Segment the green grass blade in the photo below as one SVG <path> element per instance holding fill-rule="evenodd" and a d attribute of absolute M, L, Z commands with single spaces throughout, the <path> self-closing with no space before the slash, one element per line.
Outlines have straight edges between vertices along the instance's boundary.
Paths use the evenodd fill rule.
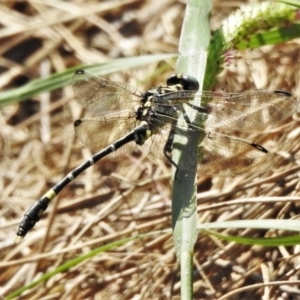
<path fill-rule="evenodd" d="M 97 75 L 103 76 L 112 73 L 148 64 L 155 62 L 172 58 L 177 56 L 177 54 L 162 54 L 158 55 L 148 55 L 136 57 L 123 58 L 117 59 L 112 60 L 105 63 L 93 65 L 83 65 L 74 67 L 60 73 L 53 74 L 46 78 L 41 78 L 30 81 L 29 83 L 19 88 L 1 92 L 0 95 L 0 107 L 3 106 L 8 105 L 33 97 L 41 93 L 55 90 L 61 88 L 70 84 L 73 75 L 76 70 L 81 69 L 89 70 L 91 72 Z"/>
<path fill-rule="evenodd" d="M 266 219 L 260 220 L 238 220 L 218 222 L 208 223 L 202 224 L 198 224 L 197 228 L 200 230 L 203 229 L 228 229 L 233 228 L 231 229 L 241 228 L 248 229 L 246 228 L 260 229 L 271 230 L 271 229 L 275 230 L 279 230 L 292 231 L 300 232 L 300 220 L 296 220 Z"/>
<path fill-rule="evenodd" d="M 299 0 L 287 1 L 280 0 L 280 2 L 279 0 L 276 2 L 279 2 L 284 3 L 295 7 L 300 8 L 300 2 Z"/>
<path fill-rule="evenodd" d="M 160 234 L 162 233 L 157 231 L 150 233 L 121 239 L 103 246 L 97 248 L 83 255 L 79 256 L 74 259 L 68 261 L 62 265 L 61 265 L 52 271 L 44 274 L 37 280 L 19 289 L 8 295 L 5 299 L 12 299 L 19 296 L 24 292 L 33 288 L 39 284 L 44 283 L 55 275 L 65 272 L 69 269 L 76 266 L 86 260 L 92 258 L 97 255 L 101 253 L 123 245 L 130 241 L 145 238 L 154 235 Z"/>
<path fill-rule="evenodd" d="M 197 214 L 196 205 L 197 207 L 195 180 L 197 173 L 197 153 L 198 139 L 196 135 L 191 136 L 186 132 L 185 136 L 180 137 L 176 134 L 173 145 L 172 158 L 179 168 L 173 168 L 173 184 L 172 217 L 173 236 L 177 257 L 180 261 L 181 267 L 181 299 L 193 299 L 192 287 L 193 283 L 192 271 L 193 253 L 194 246 L 197 238 Z M 205 74 L 207 55 L 207 50 L 210 38 L 210 27 L 209 18 L 212 5 L 209 0 L 202 1 L 194 0 L 190 0 L 187 6 L 181 36 L 179 48 L 180 56 L 177 63 L 177 73 L 192 75 L 197 78 L 201 87 L 203 82 Z M 189 172 L 183 171 L 180 167 L 183 165 L 191 171 Z M 186 124 L 182 117 L 178 120 L 178 124 Z M 196 116 L 189 114 L 192 123 Z"/>
<path fill-rule="evenodd" d="M 300 37 L 300 24 L 294 24 L 289 26 L 271 30 L 267 32 L 260 33 L 251 36 L 246 39 L 242 40 L 236 47 L 238 50 L 242 50 L 251 48 L 252 49 L 257 48 L 264 45 L 273 45 L 290 41 L 291 40 Z"/>
<path fill-rule="evenodd" d="M 218 233 L 214 231 L 203 230 L 203 232 L 208 233 L 206 234 L 212 235 L 222 240 L 224 240 L 230 242 L 235 242 L 239 244 L 249 245 L 254 246 L 254 245 L 258 245 L 266 247 L 292 246 L 295 246 L 300 244 L 300 235 L 294 236 L 277 237 L 271 238 L 266 237 L 262 238 L 257 238 L 245 237 L 237 236 L 225 235 Z"/>

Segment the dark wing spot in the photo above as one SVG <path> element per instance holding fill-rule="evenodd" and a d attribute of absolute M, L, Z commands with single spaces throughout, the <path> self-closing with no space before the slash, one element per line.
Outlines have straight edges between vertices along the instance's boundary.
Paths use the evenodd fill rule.
<path fill-rule="evenodd" d="M 75 71 L 76 76 L 77 75 L 81 75 L 85 74 L 85 71 L 83 70 L 79 70 Z"/>
<path fill-rule="evenodd" d="M 79 126 L 82 122 L 82 121 L 83 120 L 79 119 L 75 121 L 74 124 L 75 127 Z"/>
<path fill-rule="evenodd" d="M 275 90 L 274 93 L 277 94 L 282 94 L 286 96 L 290 97 L 293 95 L 289 93 L 288 92 L 279 90 Z"/>
<path fill-rule="evenodd" d="M 260 145 L 253 143 L 250 145 L 257 149 L 265 153 L 269 153 L 269 151 Z"/>

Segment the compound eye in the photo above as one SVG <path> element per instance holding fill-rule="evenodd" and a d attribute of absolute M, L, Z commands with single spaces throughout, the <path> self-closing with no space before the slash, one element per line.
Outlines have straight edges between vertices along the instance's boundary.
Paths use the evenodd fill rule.
<path fill-rule="evenodd" d="M 194 77 L 190 75 L 183 75 L 182 78 L 183 86 L 185 90 L 199 90 L 199 84 L 198 80 Z"/>
<path fill-rule="evenodd" d="M 172 74 L 173 75 L 169 76 L 166 82 L 168 86 L 179 85 L 177 84 L 181 85 L 183 90 L 199 90 L 199 84 L 198 80 L 194 77 L 190 75 Z"/>
<path fill-rule="evenodd" d="M 181 82 L 181 78 L 178 77 L 182 75 L 177 74 L 173 74 L 171 75 L 167 78 L 166 84 L 167 82 L 167 86 L 172 86 L 178 84 L 182 83 Z"/>

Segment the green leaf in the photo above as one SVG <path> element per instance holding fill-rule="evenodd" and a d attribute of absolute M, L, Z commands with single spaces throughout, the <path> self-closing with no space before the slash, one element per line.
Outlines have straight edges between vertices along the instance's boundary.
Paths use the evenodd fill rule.
<path fill-rule="evenodd" d="M 292 1 L 276 1 L 278 2 L 285 3 L 286 4 L 300 8 L 300 1 L 299 0 L 296 0 Z"/>
<path fill-rule="evenodd" d="M 300 220 L 292 220 L 270 219 L 262 219 L 260 220 L 238 220 L 219 222 L 208 223 L 202 224 L 198 224 L 197 228 L 200 230 L 203 229 L 217 229 L 243 228 L 248 229 L 246 228 L 266 229 L 283 230 L 300 232 Z"/>
<path fill-rule="evenodd" d="M 67 70 L 63 72 L 53 74 L 46 78 L 41 78 L 30 81 L 29 83 L 19 88 L 1 92 L 0 95 L 0 107 L 3 106 L 12 104 L 35 96 L 41 93 L 50 91 L 58 89 L 68 85 L 71 83 L 71 80 L 75 71 L 79 69 L 84 69 L 101 76 L 127 69 L 137 67 L 155 62 L 157 61 L 169 59 L 177 56 L 177 54 L 161 54 L 159 55 L 150 55 L 135 57 L 115 59 L 102 64 L 90 65 L 83 65 L 74 67 Z"/>
<path fill-rule="evenodd" d="M 239 244 L 250 245 L 258 245 L 266 247 L 291 246 L 300 245 L 300 235 L 294 236 L 277 237 L 271 238 L 266 237 L 262 238 L 241 237 L 237 236 L 225 235 L 215 232 L 216 231 L 203 230 L 203 232 L 207 233 L 207 234 L 215 236 L 222 240 L 225 240 L 229 242 L 235 242 Z"/>
<path fill-rule="evenodd" d="M 197 202 L 195 180 L 197 171 L 198 133 L 191 134 L 186 130 L 181 136 L 175 135 L 173 144 L 172 159 L 178 167 L 173 167 L 172 217 L 173 237 L 177 257 L 180 262 L 181 274 L 181 299 L 193 299 L 193 278 L 192 274 L 193 252 L 194 247 L 197 237 Z M 177 62 L 177 72 L 194 76 L 202 87 L 205 75 L 207 55 L 207 50 L 210 39 L 210 14 L 212 5 L 210 0 L 190 0 L 187 6 L 181 36 L 179 47 L 179 51 L 180 55 Z M 185 119 L 181 116 L 178 121 L 178 124 L 185 124 Z M 193 122 L 196 116 L 191 113 L 188 118 Z M 184 170 L 180 167 L 184 165 Z"/>
<path fill-rule="evenodd" d="M 294 24 L 287 27 L 280 28 L 268 31 L 269 32 L 260 33 L 250 36 L 248 40 L 243 40 L 238 44 L 237 44 L 236 48 L 240 50 L 257 48 L 264 45 L 273 45 L 285 42 L 287 42 L 295 38 L 296 38 L 300 37 L 300 24 Z"/>

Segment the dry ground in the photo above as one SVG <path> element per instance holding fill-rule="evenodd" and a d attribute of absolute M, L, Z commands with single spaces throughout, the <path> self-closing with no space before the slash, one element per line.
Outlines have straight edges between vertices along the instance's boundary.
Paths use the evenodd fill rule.
<path fill-rule="evenodd" d="M 129 157 L 119 162 L 102 161 L 79 177 L 60 194 L 55 214 L 50 222 L 50 214 L 42 219 L 20 244 L 15 245 L 13 241 L 20 219 L 29 206 L 68 172 L 92 155 L 74 136 L 72 123 L 81 113 L 69 86 L 43 97 L 39 96 L 1 109 L 0 120 L 1 158 L 0 162 L 1 218 L 0 244 L 1 248 L 0 294 L 4 296 L 68 261 L 102 245 L 133 235 L 171 228 L 170 169 L 162 163 L 153 162 L 147 155 Z M 28 81 L 84 63 L 98 63 L 113 58 L 145 54 L 176 52 L 186 1 L 166 0 L 133 1 L 52 0 L 48 1 L 1 1 L 0 6 L 0 72 L 0 84 L 4 89 L 20 86 Z M 176 262 L 171 233 L 160 234 L 128 242 L 123 246 L 101 253 L 36 287 L 18 299 L 180 299 L 179 268 Z M 217 178 L 202 177 L 198 179 L 199 219 L 203 222 L 223 220 L 273 218 L 284 219 L 297 218 L 299 211 L 299 141 L 298 114 L 284 122 L 250 138 L 267 147 L 275 157 L 274 168 L 257 177 Z M 218 299 L 230 292 L 237 291 L 225 299 L 300 299 L 299 285 L 255 286 L 260 283 L 297 280 L 299 261 L 299 247 L 281 247 L 269 248 L 245 246 L 224 242 L 200 233 L 195 249 L 195 268 L 194 289 L 195 299 Z M 299 40 L 285 45 L 238 53 L 241 58 L 226 68 L 220 76 L 220 82 L 230 91 L 239 92 L 256 89 L 281 89 L 290 91 L 299 97 L 299 69 L 300 49 Z M 168 74 L 173 72 L 174 60 L 112 75 L 111 78 L 132 83 L 142 90 L 162 84 Z M 215 1 L 212 22 L 214 29 L 232 11 L 242 5 L 241 1 Z M 224 230 L 219 232 L 240 236 L 272 236 L 269 231 L 249 230 Z M 236 199 L 243 200 L 239 205 L 213 206 Z M 47 102 L 47 97 L 51 100 L 49 107 L 43 112 L 41 102 Z M 237 290 L 249 286 L 248 291 Z"/>

